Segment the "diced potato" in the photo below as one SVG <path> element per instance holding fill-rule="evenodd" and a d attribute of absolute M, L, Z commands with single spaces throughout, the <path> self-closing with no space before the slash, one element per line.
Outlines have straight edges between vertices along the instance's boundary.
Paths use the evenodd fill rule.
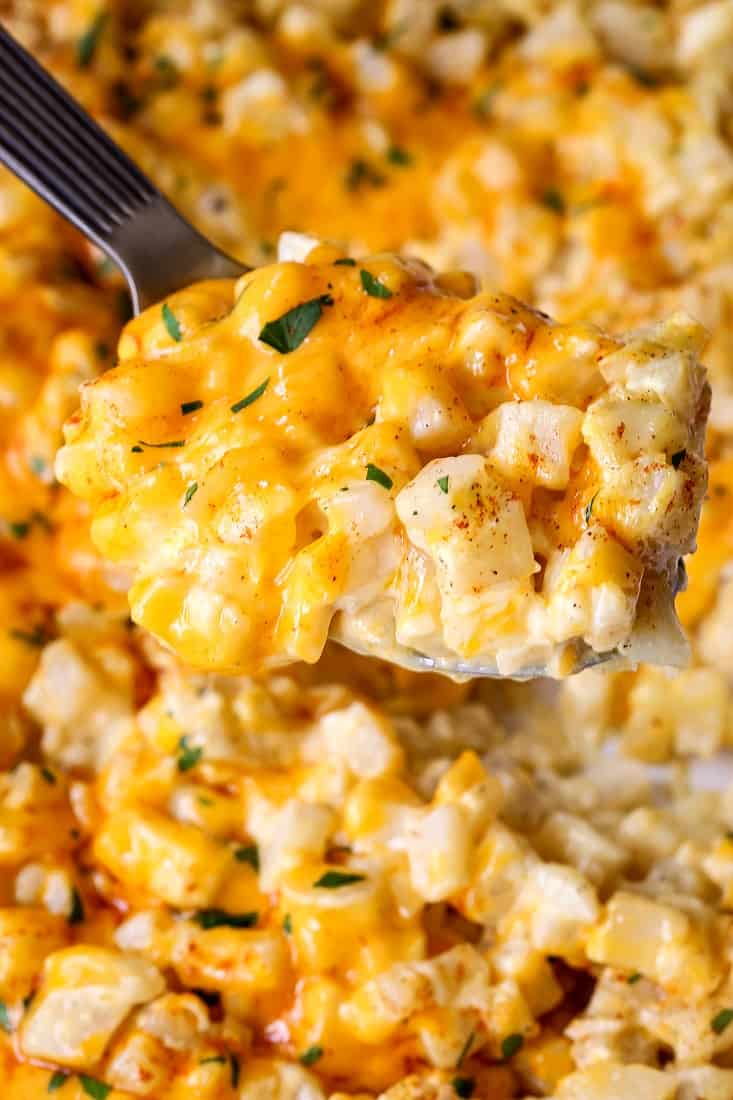
<path fill-rule="evenodd" d="M 569 405 L 560 405 L 541 400 L 503 403 L 481 423 L 473 442 L 474 448 L 486 454 L 492 464 L 509 483 L 526 480 L 549 489 L 560 490 L 567 488 L 573 455 L 581 439 L 582 412 Z"/>
<path fill-rule="evenodd" d="M 663 452 L 670 458 L 684 450 L 688 440 L 688 428 L 674 412 L 658 401 L 625 399 L 605 395 L 590 406 L 585 415 L 582 428 L 583 438 L 596 462 L 602 468 L 619 466 L 642 455 Z"/>
<path fill-rule="evenodd" d="M 486 587 L 503 581 L 527 577 L 536 571 L 530 537 L 521 503 L 493 476 L 486 460 L 479 456 L 465 455 L 431 462 L 397 495 L 396 502 L 397 512 L 412 542 L 433 558 L 436 567 L 438 583 L 444 598 L 454 598 L 479 592 Z"/>
<path fill-rule="evenodd" d="M 695 1000 L 708 994 L 720 980 L 722 963 L 710 919 L 702 909 L 696 914 L 637 894 L 621 891 L 611 898 L 602 921 L 591 933 L 587 945 L 588 956 L 592 961 L 640 973 L 651 978 L 670 991 Z"/>
<path fill-rule="evenodd" d="M 231 861 L 229 849 L 213 841 L 197 828 L 173 821 L 157 811 L 142 809 L 122 810 L 107 818 L 95 839 L 94 846 L 96 858 L 130 890 L 151 894 L 173 906 L 181 908 L 200 908 L 210 903 Z"/>
<path fill-rule="evenodd" d="M 286 939 L 281 930 L 247 929 L 224 927 L 204 929 L 189 921 L 181 921 L 175 934 L 171 962 L 182 982 L 191 987 L 233 993 L 266 993 L 285 987 L 290 978 L 290 962 Z"/>
<path fill-rule="evenodd" d="M 443 900 L 456 893 L 468 883 L 470 872 L 471 833 L 468 818 L 460 805 L 450 804 L 437 807 L 418 819 L 408 833 L 406 842 L 412 885 L 426 901 L 433 902 Z"/>
<path fill-rule="evenodd" d="M 70 939 L 70 926 L 65 918 L 51 914 L 44 909 L 26 907 L 0 908 L 0 999 L 12 1003 L 27 996 L 40 974 L 46 957 L 66 946 Z"/>
<path fill-rule="evenodd" d="M 103 1054 L 114 1033 L 135 1006 L 151 1000 L 163 992 L 165 984 L 157 969 L 141 958 L 104 948 L 81 945 L 54 952 L 45 962 L 41 987 L 21 1025 L 19 1042 L 23 1055 L 78 1068 L 92 1068 Z"/>
<path fill-rule="evenodd" d="M 629 1100 L 633 1096 L 647 1100 L 674 1100 L 677 1088 L 674 1078 L 670 1075 L 643 1065 L 622 1065 L 602 1062 L 587 1069 L 572 1074 L 561 1082 L 556 1094 L 559 1100 L 613 1100 Z"/>

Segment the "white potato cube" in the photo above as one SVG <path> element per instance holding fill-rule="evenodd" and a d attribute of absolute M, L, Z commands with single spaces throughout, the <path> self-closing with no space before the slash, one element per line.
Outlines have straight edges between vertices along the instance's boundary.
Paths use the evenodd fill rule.
<path fill-rule="evenodd" d="M 559 490 L 567 487 L 573 454 L 580 442 L 583 414 L 573 406 L 555 404 L 541 400 L 507 402 L 499 406 L 482 423 L 476 436 L 479 449 L 484 450 L 481 441 L 488 445 L 487 454 L 493 466 L 510 481 L 526 480 L 549 489 Z"/>
<path fill-rule="evenodd" d="M 46 961 L 40 989 L 23 1021 L 20 1033 L 20 1047 L 26 1057 L 39 1058 L 66 1066 L 81 1068 L 93 1066 L 102 1055 L 116 1030 L 135 1006 L 150 1001 L 164 992 L 165 984 L 157 968 L 144 959 L 106 948 L 82 945 L 53 952 Z"/>
<path fill-rule="evenodd" d="M 528 577 L 537 570 L 524 512 L 520 501 L 495 478 L 486 460 L 475 454 L 431 461 L 396 497 L 398 515 L 413 543 L 432 557 L 436 567 L 438 584 L 444 599 L 477 594 L 483 589 L 502 581 Z"/>
<path fill-rule="evenodd" d="M 586 412 L 582 427 L 583 438 L 596 462 L 602 467 L 619 466 L 630 460 L 651 452 L 663 452 L 671 456 L 683 450 L 687 442 L 687 428 L 676 414 L 657 400 L 635 400 L 604 396 L 592 404 Z"/>

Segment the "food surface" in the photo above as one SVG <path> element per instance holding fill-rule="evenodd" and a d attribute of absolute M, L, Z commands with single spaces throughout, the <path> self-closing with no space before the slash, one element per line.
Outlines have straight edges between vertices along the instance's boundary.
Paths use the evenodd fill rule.
<path fill-rule="evenodd" d="M 439 663 L 455 661 L 512 675 L 530 668 L 570 673 L 586 652 L 685 664 L 688 654 L 672 610 L 680 556 L 693 549 L 706 476 L 702 447 L 710 393 L 695 353 L 705 339 L 700 326 L 682 314 L 629 338 L 609 337 L 580 322 L 559 326 L 507 296 L 476 292 L 470 275 L 435 276 L 424 265 L 384 254 L 357 262 L 291 233 L 283 239 L 281 262 L 233 280 L 190 287 L 128 324 L 119 343 L 120 365 L 83 389 L 81 413 L 72 417 L 55 468 L 61 481 L 93 506 L 92 536 L 101 553 L 135 569 L 130 599 L 133 620 L 167 642 L 189 665 L 214 671 L 250 672 L 297 659 L 316 662 L 331 631 L 359 650 L 400 658 L 416 650 Z"/>
<path fill-rule="evenodd" d="M 487 301 L 511 294 L 576 331 L 590 321 L 619 349 L 639 329 L 668 347 L 698 348 L 698 323 L 710 334 L 699 352 L 713 384 L 707 447 L 710 475 L 698 540 L 678 606 L 693 648 L 689 668 L 584 673 L 555 684 L 460 684 L 357 657 L 329 643 L 317 664 L 296 663 L 261 677 L 195 673 L 128 620 L 126 567 L 99 554 L 91 538 L 92 508 L 54 480 L 54 459 L 83 384 L 112 368 L 128 298 L 110 265 L 6 174 L 0 178 L 0 1088 L 3 1100 L 193 1100 L 471 1100 L 731 1100 L 733 1096 L 733 787 L 725 783 L 732 739 L 733 284 L 732 9 L 727 2 L 597 0 L 582 4 L 421 0 L 285 2 L 0 0 L 0 17 L 112 131 L 201 229 L 248 264 L 272 264 L 280 233 L 301 233 L 339 246 L 287 268 L 319 285 L 282 308 L 332 291 L 320 283 L 334 258 L 360 257 L 375 280 L 410 279 L 423 268 L 379 268 L 387 251 L 413 256 L 439 272 L 470 271 Z M 219 313 L 213 290 L 205 302 L 171 299 L 168 323 L 159 311 L 143 358 L 156 383 L 143 389 L 144 444 L 187 440 L 212 409 L 179 409 L 205 396 L 166 389 L 165 361 L 184 360 L 199 318 Z M 117 423 L 119 477 L 149 476 L 162 508 L 181 503 L 204 460 L 185 447 L 138 452 Z M 232 405 L 269 386 L 237 414 L 255 426 L 278 397 L 278 374 L 308 345 L 286 355 L 264 348 L 278 368 L 232 388 Z M 396 302 L 363 293 L 359 267 L 339 266 L 338 278 L 374 316 Z M 392 501 L 405 487 L 380 452 L 391 490 L 361 474 L 352 480 Z M 665 474 L 694 461 L 664 442 Z M 441 291 L 457 311 L 472 309 L 455 282 Z M 197 472 L 167 499 L 166 479 L 184 478 L 184 453 Z M 336 294 L 311 332 L 335 323 Z M 116 377 L 132 367 L 124 337 Z M 584 486 L 577 530 L 586 535 Z M 347 422 L 361 399 L 342 405 Z"/>

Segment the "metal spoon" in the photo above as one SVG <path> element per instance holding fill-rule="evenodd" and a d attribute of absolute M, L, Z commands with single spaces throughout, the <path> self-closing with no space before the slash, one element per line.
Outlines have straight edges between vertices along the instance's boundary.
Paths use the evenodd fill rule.
<path fill-rule="evenodd" d="M 139 168 L 40 64 L 0 25 L 0 161 L 93 242 L 122 270 L 128 284 L 135 314 L 192 282 L 210 278 L 237 277 L 249 269 L 219 250 L 188 223 Z"/>

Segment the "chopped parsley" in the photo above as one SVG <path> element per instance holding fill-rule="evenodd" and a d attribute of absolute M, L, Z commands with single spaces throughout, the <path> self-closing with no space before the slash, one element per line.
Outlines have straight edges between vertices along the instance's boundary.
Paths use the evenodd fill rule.
<path fill-rule="evenodd" d="M 687 455 L 686 449 L 683 449 L 671 455 L 671 464 L 673 465 L 674 469 L 678 469 L 681 464 L 685 459 Z"/>
<path fill-rule="evenodd" d="M 65 1085 L 69 1079 L 69 1075 L 61 1071 L 55 1071 L 50 1078 L 48 1083 L 47 1090 L 48 1093 L 53 1093 L 57 1091 Z"/>
<path fill-rule="evenodd" d="M 39 477 L 43 477 L 47 469 L 47 464 L 45 459 L 39 455 L 32 455 L 29 460 L 29 466 L 32 473 Z"/>
<path fill-rule="evenodd" d="M 566 204 L 563 196 L 560 191 L 555 188 L 547 188 L 541 195 L 540 200 L 545 206 L 559 214 L 565 213 L 566 208 Z"/>
<path fill-rule="evenodd" d="M 338 266 L 347 266 L 351 267 L 356 266 L 356 261 L 349 257 L 344 257 L 338 259 L 334 261 L 334 264 Z"/>
<path fill-rule="evenodd" d="M 134 453 L 143 453 L 143 447 L 139 445 L 133 445 L 131 448 L 131 452 Z"/>
<path fill-rule="evenodd" d="M 201 909 L 192 918 L 197 925 L 204 930 L 210 930 L 222 927 L 227 927 L 244 929 L 254 927 L 258 919 L 258 912 L 254 911 L 237 914 L 230 913 L 225 910 L 217 908 Z"/>
<path fill-rule="evenodd" d="M 236 1089 L 238 1087 L 240 1079 L 240 1065 L 238 1057 L 232 1053 L 229 1058 L 230 1066 L 230 1080 L 232 1088 Z"/>
<path fill-rule="evenodd" d="M 384 488 L 388 490 L 392 488 L 393 484 L 393 480 L 382 470 L 374 464 L 369 463 L 367 466 L 366 477 L 366 481 L 373 481 L 379 484 Z"/>
<path fill-rule="evenodd" d="M 224 1055 L 215 1055 L 200 1059 L 199 1063 L 200 1065 L 215 1064 L 226 1064 L 226 1059 Z"/>
<path fill-rule="evenodd" d="M 357 157 L 351 163 L 344 180 L 344 185 L 348 191 L 356 191 L 367 185 L 376 188 L 384 186 L 387 181 L 384 175 L 376 169 L 365 158 Z"/>
<path fill-rule="evenodd" d="M 14 539 L 21 540 L 25 539 L 28 535 L 30 531 L 30 523 L 26 521 L 9 522 L 9 529 L 10 533 Z"/>
<path fill-rule="evenodd" d="M 297 349 L 304 341 L 320 318 L 324 307 L 333 305 L 333 298 L 328 293 L 297 305 L 278 318 L 265 324 L 259 335 L 259 340 L 282 354 L 287 354 Z"/>
<path fill-rule="evenodd" d="M 475 1032 L 472 1031 L 468 1036 L 461 1051 L 457 1060 L 455 1068 L 459 1069 L 468 1055 L 473 1045 L 475 1038 Z"/>
<path fill-rule="evenodd" d="M 586 505 L 584 511 L 584 521 L 587 526 L 590 522 L 590 521 L 594 504 L 600 490 L 597 490 L 590 499 Z"/>
<path fill-rule="evenodd" d="M 237 861 L 249 864 L 257 873 L 260 869 L 260 864 L 259 851 L 257 845 L 248 845 L 236 849 L 234 854 Z"/>
<path fill-rule="evenodd" d="M 40 773 L 43 779 L 50 785 L 54 785 L 56 782 L 56 775 L 47 767 L 45 766 L 40 769 Z"/>
<path fill-rule="evenodd" d="M 388 299 L 392 297 L 393 292 L 370 273 L 363 269 L 360 272 L 361 283 L 364 290 L 369 296 L 382 299 Z"/>
<path fill-rule="evenodd" d="M 138 442 L 141 447 L 156 448 L 181 448 L 185 446 L 186 440 L 179 440 L 156 443 L 139 440 Z"/>
<path fill-rule="evenodd" d="M 722 1034 L 733 1021 L 733 1009 L 725 1008 L 715 1015 L 711 1021 L 711 1028 L 718 1035 Z"/>
<path fill-rule="evenodd" d="M 194 401 L 185 402 L 180 405 L 181 413 L 185 416 L 197 411 L 203 407 L 203 402 L 199 400 L 192 400 Z"/>
<path fill-rule="evenodd" d="M 4 1001 L 0 1000 L 0 1028 L 4 1031 L 9 1034 L 12 1032 L 12 1027 L 7 1007 Z"/>
<path fill-rule="evenodd" d="M 80 1074 L 79 1081 L 84 1092 L 93 1100 L 106 1100 L 112 1090 L 111 1086 L 96 1079 Z"/>
<path fill-rule="evenodd" d="M 287 913 L 284 918 L 282 924 L 283 931 L 288 935 L 292 934 L 293 929 L 292 922 L 292 918 L 290 913 Z"/>
<path fill-rule="evenodd" d="M 437 479 L 436 484 L 442 493 L 447 494 L 449 490 L 449 477 L 447 475 Z"/>
<path fill-rule="evenodd" d="M 230 411 L 237 413 L 254 403 L 257 399 L 263 395 L 269 383 L 269 376 L 265 380 L 247 395 L 230 407 Z M 261 333 L 260 338 L 263 338 Z"/>
<path fill-rule="evenodd" d="M 204 750 L 200 747 L 195 747 L 188 744 L 188 735 L 182 735 L 178 742 L 178 747 L 179 755 L 177 761 L 177 767 L 180 772 L 184 773 L 195 767 L 202 757 Z"/>
<path fill-rule="evenodd" d="M 480 93 L 474 101 L 472 109 L 475 115 L 481 119 L 486 118 L 491 114 L 493 101 L 500 88 L 499 82 L 493 84 Z"/>
<path fill-rule="evenodd" d="M 11 629 L 9 632 L 10 637 L 31 647 L 40 648 L 44 646 L 49 639 L 43 626 L 38 625 L 30 631 L 26 631 L 19 629 Z"/>
<path fill-rule="evenodd" d="M 642 976 L 641 972 L 635 971 L 627 977 L 627 984 L 632 985 L 636 983 L 641 980 Z"/>
<path fill-rule="evenodd" d="M 92 21 L 88 28 L 77 42 L 76 53 L 77 64 L 81 68 L 86 68 L 91 64 L 98 46 L 108 18 L 108 13 L 101 9 Z"/>
<path fill-rule="evenodd" d="M 182 333 L 180 324 L 167 302 L 162 305 L 162 316 L 167 330 L 172 339 L 176 342 L 182 341 Z"/>
<path fill-rule="evenodd" d="M 322 1047 L 318 1045 L 312 1045 L 299 1056 L 299 1060 L 301 1064 L 307 1067 L 312 1065 L 322 1057 L 324 1052 Z"/>
<path fill-rule="evenodd" d="M 524 1037 L 519 1033 L 512 1033 L 504 1038 L 501 1043 L 501 1052 L 504 1060 L 508 1061 L 521 1049 L 524 1043 Z"/>
<path fill-rule="evenodd" d="M 403 167 L 408 166 L 412 163 L 413 159 L 410 153 L 402 147 L 397 145 L 391 145 L 387 151 L 386 158 L 389 163 L 393 165 Z"/>
<path fill-rule="evenodd" d="M 190 501 L 198 490 L 198 482 L 194 482 L 190 485 L 189 485 L 184 496 L 183 506 L 185 507 Z"/>
<path fill-rule="evenodd" d="M 69 915 L 67 919 L 70 925 L 74 925 L 82 923 L 85 918 L 85 912 L 82 900 L 78 890 L 75 886 L 72 890 L 71 901 L 71 907 Z"/>
<path fill-rule="evenodd" d="M 159 77 L 160 88 L 167 89 L 174 87 L 178 83 L 179 75 L 178 69 L 174 61 L 166 55 L 159 55 L 153 60 L 154 67 Z"/>
<path fill-rule="evenodd" d="M 462 1100 L 470 1100 L 475 1090 L 475 1080 L 470 1077 L 458 1077 L 453 1078 L 451 1083 L 455 1093 Z"/>
<path fill-rule="evenodd" d="M 329 870 L 319 877 L 313 884 L 314 887 L 329 889 L 334 889 L 364 881 L 366 876 L 356 873 L 333 870 Z"/>

